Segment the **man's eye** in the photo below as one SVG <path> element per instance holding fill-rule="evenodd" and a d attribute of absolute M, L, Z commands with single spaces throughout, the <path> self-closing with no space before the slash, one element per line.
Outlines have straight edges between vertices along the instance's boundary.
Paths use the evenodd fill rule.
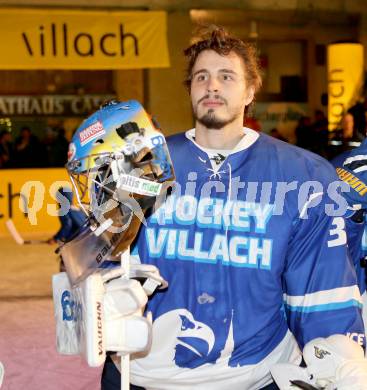
<path fill-rule="evenodd" d="M 202 74 L 201 75 L 197 75 L 196 80 L 200 82 L 201 81 L 205 81 L 206 80 L 206 76 Z"/>
<path fill-rule="evenodd" d="M 228 81 L 233 80 L 233 77 L 231 75 L 225 74 L 221 77 L 223 77 L 223 80 Z"/>

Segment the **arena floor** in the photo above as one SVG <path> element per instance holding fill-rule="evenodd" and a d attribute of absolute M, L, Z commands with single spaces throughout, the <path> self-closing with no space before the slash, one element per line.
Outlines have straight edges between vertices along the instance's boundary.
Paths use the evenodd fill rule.
<path fill-rule="evenodd" d="M 50 390 L 97 390 L 99 387 L 101 369 L 88 367 L 80 357 L 58 355 L 55 348 L 55 328 L 51 295 L 51 274 L 58 272 L 57 258 L 54 252 L 55 247 L 47 245 L 28 245 L 20 246 L 13 242 L 10 237 L 0 237 L 0 267 L 1 271 L 0 294 L 0 361 L 5 365 L 5 375 L 1 390 L 37 390 L 41 389 Z M 46 237 L 37 237 L 43 239 Z"/>

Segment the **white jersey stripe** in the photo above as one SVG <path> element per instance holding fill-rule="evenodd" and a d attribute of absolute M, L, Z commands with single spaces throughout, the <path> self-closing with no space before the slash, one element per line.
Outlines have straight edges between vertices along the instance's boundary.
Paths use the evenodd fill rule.
<path fill-rule="evenodd" d="M 357 161 L 365 160 L 367 159 L 367 155 L 357 155 L 355 156 L 349 157 L 344 161 L 343 166 L 351 163 Z"/>
<path fill-rule="evenodd" d="M 347 302 L 353 300 L 362 305 L 362 301 L 358 287 L 355 285 L 353 286 L 336 288 L 334 289 L 320 291 L 299 296 L 293 296 L 285 294 L 283 295 L 285 303 L 289 306 L 294 307 L 309 307 L 328 304 L 335 304 Z"/>

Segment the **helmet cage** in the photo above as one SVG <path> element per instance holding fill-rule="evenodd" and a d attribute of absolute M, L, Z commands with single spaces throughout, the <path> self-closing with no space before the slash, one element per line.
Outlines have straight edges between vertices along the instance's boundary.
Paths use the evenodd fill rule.
<path fill-rule="evenodd" d="M 170 161 L 162 157 L 162 150 L 165 156 L 169 155 L 165 144 L 150 149 L 145 147 L 129 155 L 122 152 L 109 152 L 89 155 L 83 158 L 74 160 L 66 165 L 74 188 L 78 203 L 88 217 L 98 222 L 104 221 L 105 214 L 118 206 L 123 215 L 130 215 L 132 211 L 143 219 L 143 212 L 154 204 L 156 197 L 161 194 L 162 188 L 161 184 L 174 179 L 173 170 Z M 153 191 L 141 191 L 134 189 L 132 184 L 126 184 L 126 180 L 132 182 L 136 179 L 140 182 L 144 181 L 144 189 L 151 184 L 157 186 Z M 80 172 L 78 168 L 84 165 L 86 169 Z"/>

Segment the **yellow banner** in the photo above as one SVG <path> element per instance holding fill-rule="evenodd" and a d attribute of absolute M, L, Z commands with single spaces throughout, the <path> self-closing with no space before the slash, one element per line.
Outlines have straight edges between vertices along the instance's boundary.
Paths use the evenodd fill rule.
<path fill-rule="evenodd" d="M 333 131 L 340 128 L 342 119 L 344 115 L 351 106 L 355 104 L 360 95 L 363 84 L 364 74 L 364 66 L 363 62 L 364 56 L 362 44 L 352 43 L 340 43 L 338 44 L 332 44 L 328 46 L 328 112 L 329 130 Z"/>
<path fill-rule="evenodd" d="M 167 45 L 166 16 L 165 11 L 134 11 L 128 12 L 94 11 L 16 9 L 0 9 L 0 69 L 125 69 L 169 67 L 169 57 Z"/>
<path fill-rule="evenodd" d="M 46 232 L 50 234 L 46 238 L 56 233 L 60 226 L 59 219 L 57 215 L 57 203 L 55 197 L 56 192 L 58 188 L 67 186 L 71 188 L 68 175 L 65 169 L 60 168 L 54 169 L 34 169 L 0 170 L 0 235 L 8 235 L 5 223 L 8 219 L 12 219 L 16 227 L 22 234 Z"/>

